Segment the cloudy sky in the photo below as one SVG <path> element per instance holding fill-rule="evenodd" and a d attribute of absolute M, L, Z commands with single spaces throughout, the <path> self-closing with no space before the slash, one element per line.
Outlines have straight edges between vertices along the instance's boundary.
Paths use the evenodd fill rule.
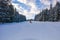
<path fill-rule="evenodd" d="M 51 3 L 53 4 L 53 8 L 54 7 L 57 1 L 60 1 L 60 0 L 16 0 L 12 0 L 12 3 L 19 13 L 24 15 L 28 18 L 26 19 L 34 19 L 34 16 L 40 12 L 44 9 L 48 8 L 49 10 L 50 6 L 50 2 Z"/>

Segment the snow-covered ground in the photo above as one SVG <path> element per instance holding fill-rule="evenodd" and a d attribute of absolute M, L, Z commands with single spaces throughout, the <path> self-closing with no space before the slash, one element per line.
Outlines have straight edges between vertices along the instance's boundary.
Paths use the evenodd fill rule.
<path fill-rule="evenodd" d="M 31 22 L 33 23 L 26 22 L 22 22 L 20 23 L 12 23 L 0 24 L 0 40 L 60 40 L 60 22 Z"/>

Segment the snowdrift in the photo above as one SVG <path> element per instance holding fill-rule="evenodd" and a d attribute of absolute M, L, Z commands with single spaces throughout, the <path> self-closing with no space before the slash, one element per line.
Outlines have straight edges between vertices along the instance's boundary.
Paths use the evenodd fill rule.
<path fill-rule="evenodd" d="M 4 24 L 0 24 L 0 40 L 60 40 L 60 22 L 38 22 L 34 21 L 36 22 L 33 21 L 32 23 L 27 22 L 15 23 L 10 23 Z"/>

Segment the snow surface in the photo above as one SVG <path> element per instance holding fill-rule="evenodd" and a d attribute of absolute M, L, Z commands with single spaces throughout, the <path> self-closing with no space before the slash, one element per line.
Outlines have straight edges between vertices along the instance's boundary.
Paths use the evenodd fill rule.
<path fill-rule="evenodd" d="M 0 24 L 0 40 L 60 40 L 60 22 L 31 22 L 33 23 L 26 22 L 22 22 L 20 23 L 12 23 Z"/>

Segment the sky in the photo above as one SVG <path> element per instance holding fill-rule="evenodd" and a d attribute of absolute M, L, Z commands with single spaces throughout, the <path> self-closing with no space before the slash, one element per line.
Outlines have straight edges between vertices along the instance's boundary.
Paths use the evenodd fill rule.
<path fill-rule="evenodd" d="M 26 19 L 34 19 L 35 15 L 39 14 L 42 10 L 47 8 L 50 9 L 50 5 L 52 2 L 53 8 L 55 6 L 57 1 L 60 1 L 60 0 L 12 0 L 12 3 L 19 13 L 20 14 L 27 16 L 26 17 Z"/>

